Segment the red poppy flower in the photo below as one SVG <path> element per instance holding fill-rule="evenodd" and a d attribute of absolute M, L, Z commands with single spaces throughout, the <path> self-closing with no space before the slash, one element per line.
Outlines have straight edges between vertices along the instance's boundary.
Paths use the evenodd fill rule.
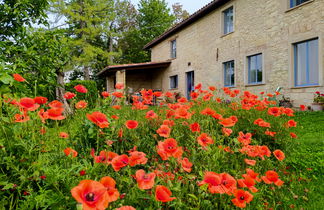
<path fill-rule="evenodd" d="M 107 119 L 106 115 L 100 112 L 93 112 L 92 114 L 88 114 L 86 115 L 88 119 L 101 128 L 107 128 L 109 125 L 109 123 Z"/>
<path fill-rule="evenodd" d="M 166 125 L 170 127 L 174 126 L 174 124 L 175 124 L 173 120 L 164 120 L 163 123 L 163 125 Z"/>
<path fill-rule="evenodd" d="M 80 101 L 75 104 L 75 108 L 78 109 L 82 109 L 86 108 L 88 103 L 85 101 L 82 100 Z"/>
<path fill-rule="evenodd" d="M 68 138 L 69 137 L 68 133 L 64 132 L 60 132 L 59 135 L 60 138 Z"/>
<path fill-rule="evenodd" d="M 70 99 L 74 98 L 76 95 L 76 94 L 71 92 L 67 92 L 64 94 L 64 98 L 69 100 Z"/>
<path fill-rule="evenodd" d="M 125 126 L 129 129 L 136 129 L 138 126 L 138 122 L 135 120 L 128 120 L 127 122 L 126 120 Z"/>
<path fill-rule="evenodd" d="M 112 163 L 113 158 L 117 157 L 119 155 L 115 153 L 110 151 L 101 151 L 99 154 L 99 156 L 95 156 L 95 152 L 94 149 L 92 149 L 90 155 L 91 153 L 91 156 L 95 159 L 93 160 L 97 163 L 103 163 L 108 165 Z"/>
<path fill-rule="evenodd" d="M 266 172 L 266 176 L 263 176 L 261 177 L 263 181 L 267 184 L 269 184 L 273 183 L 278 186 L 282 186 L 284 182 L 283 181 L 279 179 L 279 175 L 274 171 L 270 170 Z"/>
<path fill-rule="evenodd" d="M 49 107 L 54 108 L 62 108 L 63 107 L 63 103 L 59 102 L 61 101 L 55 100 L 51 102 L 48 104 Z"/>
<path fill-rule="evenodd" d="M 40 109 L 40 112 L 39 110 L 38 115 L 41 119 L 42 123 L 45 123 L 45 120 L 49 119 L 48 112 L 45 112 L 44 109 Z"/>
<path fill-rule="evenodd" d="M 80 176 L 82 176 L 86 175 L 86 171 L 85 170 L 81 170 L 79 173 Z"/>
<path fill-rule="evenodd" d="M 300 105 L 300 110 L 303 111 L 307 110 L 307 107 L 304 105 Z"/>
<path fill-rule="evenodd" d="M 110 96 L 110 94 L 106 91 L 104 91 L 100 94 L 105 98 L 106 98 Z"/>
<path fill-rule="evenodd" d="M 214 142 L 214 140 L 209 136 L 207 136 L 209 135 L 205 133 L 201 133 L 200 136 L 197 137 L 197 140 L 199 144 L 203 147 L 205 147 L 209 145 L 209 144 L 213 144 Z"/>
<path fill-rule="evenodd" d="M 206 108 L 200 112 L 202 115 L 208 115 L 212 116 L 217 113 L 216 112 L 216 111 L 213 110 L 209 108 Z"/>
<path fill-rule="evenodd" d="M 124 96 L 122 92 L 114 92 L 111 94 L 117 98 L 122 98 Z"/>
<path fill-rule="evenodd" d="M 116 188 L 115 189 L 116 184 L 115 180 L 112 178 L 108 176 L 101 178 L 100 183 L 106 188 L 108 197 L 108 201 L 109 203 L 117 200 L 120 196 L 120 194 Z"/>
<path fill-rule="evenodd" d="M 190 124 L 190 130 L 193 132 L 200 132 L 200 127 L 199 123 L 195 122 L 195 123 Z"/>
<path fill-rule="evenodd" d="M 158 118 L 158 115 L 152 110 L 151 110 L 147 112 L 145 118 L 148 119 L 154 119 Z"/>
<path fill-rule="evenodd" d="M 142 170 L 137 170 L 135 176 L 139 189 L 145 190 L 153 188 L 155 181 L 156 174 L 154 173 L 150 173 L 146 174 L 144 170 L 140 169 Z"/>
<path fill-rule="evenodd" d="M 251 139 L 252 135 L 253 134 L 249 133 L 244 134 L 243 132 L 239 132 L 239 134 L 238 141 L 244 145 L 249 145 L 251 143 Z"/>
<path fill-rule="evenodd" d="M 196 100 L 199 96 L 199 93 L 195 92 L 191 92 L 190 95 L 192 100 Z"/>
<path fill-rule="evenodd" d="M 255 160 L 245 159 L 244 158 L 245 163 L 249 165 L 253 166 L 257 163 L 256 162 Z"/>
<path fill-rule="evenodd" d="M 271 132 L 273 131 L 266 130 L 265 133 L 266 135 L 274 137 L 276 133 L 277 132 Z"/>
<path fill-rule="evenodd" d="M 66 156 L 69 156 L 71 153 L 72 157 L 77 157 L 78 154 L 74 149 L 70 148 L 66 148 L 65 150 L 64 148 L 64 152 Z"/>
<path fill-rule="evenodd" d="M 134 207 L 130 206 L 122 206 L 122 207 L 115 209 L 118 210 L 136 210 Z"/>
<path fill-rule="evenodd" d="M 111 163 L 113 168 L 115 171 L 119 171 L 122 168 L 127 166 L 129 162 L 129 158 L 128 156 L 124 154 L 125 155 L 121 155 L 114 157 L 116 158 L 113 158 Z"/>
<path fill-rule="evenodd" d="M 223 125 L 225 127 L 231 127 L 235 125 L 237 123 L 231 118 L 224 118 L 220 120 L 219 124 Z"/>
<path fill-rule="evenodd" d="M 234 205 L 240 208 L 244 208 L 246 207 L 246 203 L 250 203 L 252 201 L 253 197 L 252 193 L 251 195 L 248 191 L 246 191 L 239 189 L 234 192 L 235 197 L 232 201 Z"/>
<path fill-rule="evenodd" d="M 38 105 L 46 104 L 48 99 L 45 97 L 39 96 L 34 98 L 35 103 L 40 104 Z"/>
<path fill-rule="evenodd" d="M 200 83 L 198 84 L 194 87 L 196 91 L 197 90 L 201 90 L 202 86 L 202 84 Z"/>
<path fill-rule="evenodd" d="M 64 108 L 52 108 L 50 109 L 49 109 L 45 112 L 48 114 L 46 114 L 49 119 L 56 120 L 62 120 L 66 118 L 61 114 L 63 114 Z"/>
<path fill-rule="evenodd" d="M 129 165 L 132 167 L 136 165 L 142 164 L 146 164 L 148 159 L 146 158 L 146 154 L 142 152 L 136 151 L 134 151 L 129 153 L 130 157 L 129 155 Z"/>
<path fill-rule="evenodd" d="M 181 161 L 181 165 L 184 171 L 188 172 L 189 173 L 191 172 L 192 168 L 191 168 L 193 165 L 189 160 L 188 158 L 183 158 Z"/>
<path fill-rule="evenodd" d="M 276 158 L 281 161 L 285 159 L 285 154 L 280 150 L 278 149 L 273 152 L 273 153 Z"/>
<path fill-rule="evenodd" d="M 215 91 L 217 88 L 214 86 L 209 86 L 209 90 L 211 91 Z"/>
<path fill-rule="evenodd" d="M 232 133 L 233 132 L 232 129 L 223 127 L 222 130 L 223 134 L 226 136 L 230 136 Z"/>
<path fill-rule="evenodd" d="M 204 177 L 204 179 L 202 181 L 198 182 L 198 185 L 201 186 L 205 184 L 208 184 L 208 189 L 210 193 L 218 193 L 217 187 L 221 184 L 221 179 L 220 175 L 214 172 L 205 172 Z"/>
<path fill-rule="evenodd" d="M 255 124 L 261 127 L 269 127 L 270 129 L 270 123 L 265 122 L 263 119 L 259 118 L 258 119 L 254 121 L 254 125 Z"/>
<path fill-rule="evenodd" d="M 276 116 L 276 117 L 281 115 L 281 109 L 278 107 L 272 107 L 268 109 L 268 114 L 271 115 Z"/>
<path fill-rule="evenodd" d="M 246 171 L 247 173 L 242 175 L 244 178 L 248 176 L 255 180 L 255 181 L 260 182 L 261 182 L 261 179 L 257 176 L 259 176 L 259 173 L 254 172 L 252 169 L 247 168 Z"/>
<path fill-rule="evenodd" d="M 297 135 L 295 133 L 291 132 L 290 134 L 291 138 L 297 138 Z"/>
<path fill-rule="evenodd" d="M 34 111 L 39 108 L 40 105 L 35 103 L 34 99 L 30 98 L 21 98 L 19 104 L 20 107 L 28 111 Z"/>
<path fill-rule="evenodd" d="M 71 191 L 72 196 L 80 203 L 82 203 L 83 206 L 82 206 L 84 210 L 103 210 L 107 208 L 109 203 L 108 202 L 108 196 L 106 188 L 99 182 L 91 180 L 84 180 L 80 182 L 78 186 L 74 187 Z"/>
<path fill-rule="evenodd" d="M 157 149 L 157 153 L 159 154 L 162 159 L 162 160 L 166 160 L 170 157 L 179 158 L 181 157 L 183 152 L 182 147 L 178 147 L 177 142 L 176 140 L 172 138 L 169 138 L 164 141 L 165 142 L 159 141 L 158 144 Z"/>
<path fill-rule="evenodd" d="M 19 122 L 20 123 L 25 122 L 30 120 L 30 117 L 26 114 L 15 114 L 14 118 L 15 116 L 15 122 Z"/>
<path fill-rule="evenodd" d="M 204 184 L 208 184 L 208 188 L 211 194 L 212 193 L 218 193 L 222 194 L 226 193 L 228 194 L 232 194 L 235 189 L 236 191 L 236 180 L 230 175 L 226 173 L 216 174 L 218 173 L 210 172 L 206 172 L 204 176 L 204 180 L 200 182 L 199 181 L 199 186 L 203 185 Z"/>
<path fill-rule="evenodd" d="M 82 85 L 76 85 L 74 88 L 77 92 L 82 93 L 87 93 L 88 92 L 87 88 Z"/>
<path fill-rule="evenodd" d="M 290 120 L 287 122 L 287 126 L 290 127 L 296 127 L 297 126 L 297 122 L 294 121 L 294 120 Z"/>
<path fill-rule="evenodd" d="M 118 89 L 124 89 L 124 84 L 122 83 L 116 83 L 115 88 Z"/>
<path fill-rule="evenodd" d="M 158 185 L 155 190 L 155 197 L 157 201 L 166 202 L 172 201 L 172 200 L 176 199 L 175 197 L 171 197 L 172 193 L 168 188 L 162 185 Z"/>
<path fill-rule="evenodd" d="M 168 138 L 171 132 L 171 130 L 168 125 L 161 125 L 160 127 L 156 132 L 162 137 Z"/>
<path fill-rule="evenodd" d="M 241 188 L 245 188 L 245 187 L 249 189 L 250 190 L 252 190 L 250 191 L 254 193 L 258 192 L 258 189 L 256 188 L 255 187 L 256 182 L 255 181 L 252 177 L 248 176 L 245 176 L 244 179 L 238 179 L 237 182 L 238 180 L 238 184 Z"/>
<path fill-rule="evenodd" d="M 175 118 L 178 119 L 182 118 L 183 119 L 190 119 L 192 115 L 186 108 L 181 108 L 183 107 L 179 108 L 175 111 Z"/>
<path fill-rule="evenodd" d="M 27 81 L 19 74 L 13 74 L 14 80 L 19 81 L 17 82 L 22 82 Z"/>

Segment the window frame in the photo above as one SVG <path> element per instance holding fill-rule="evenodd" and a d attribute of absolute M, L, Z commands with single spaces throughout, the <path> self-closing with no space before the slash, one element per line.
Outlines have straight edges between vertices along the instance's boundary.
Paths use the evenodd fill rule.
<path fill-rule="evenodd" d="M 235 9 L 234 5 L 229 5 L 231 6 L 226 7 L 226 9 L 222 10 L 221 14 L 222 16 L 221 21 L 222 19 L 222 25 L 221 23 L 222 30 L 222 34 L 223 36 L 229 34 L 233 33 L 235 30 L 234 24 L 235 20 Z M 226 12 L 231 9 L 232 9 L 232 17 L 233 15 L 232 22 L 232 30 L 230 31 L 226 31 L 226 28 L 227 24 L 225 23 L 226 19 L 225 16 L 226 18 Z"/>
<path fill-rule="evenodd" d="M 179 84 L 179 82 L 178 77 L 179 79 L 178 75 L 171 75 L 173 76 L 169 76 L 169 89 L 177 89 Z M 173 81 L 172 82 L 173 77 L 175 80 L 175 87 L 172 87 Z"/>
<path fill-rule="evenodd" d="M 223 62 L 223 76 L 224 82 L 223 80 L 224 87 L 235 87 L 235 60 L 228 60 L 230 61 Z M 226 85 L 226 70 L 229 70 L 225 68 L 227 67 L 225 66 L 229 63 L 233 63 L 233 67 L 232 65 L 234 78 L 233 85 L 232 83 L 231 85 L 232 81 L 230 81 L 230 85 Z"/>
<path fill-rule="evenodd" d="M 299 0 L 288 0 L 289 9 L 291 9 L 299 6 L 307 3 L 311 1 L 312 0 L 307 0 L 301 3 L 297 4 L 297 1 Z M 294 1 L 296 1 L 296 5 L 295 2 Z"/>
<path fill-rule="evenodd" d="M 174 39 L 170 41 L 170 55 L 171 59 L 173 59 L 177 58 L 177 39 Z"/>
<path fill-rule="evenodd" d="M 247 83 L 245 83 L 249 86 L 250 85 L 260 85 L 264 84 L 265 73 L 264 68 L 264 53 L 260 52 L 258 53 L 257 53 L 250 55 L 246 57 L 247 63 Z M 262 74 L 261 81 L 259 82 L 254 82 L 250 82 L 250 59 L 253 57 L 258 56 L 261 55 L 261 70 Z M 258 78 L 256 74 L 256 81 L 258 80 Z M 257 74 L 257 70 L 256 73 Z"/>
<path fill-rule="evenodd" d="M 306 87 L 319 86 L 320 84 L 320 41 L 318 37 L 313 38 L 293 43 L 292 45 L 293 49 L 293 57 L 292 55 L 293 61 L 293 83 L 293 87 L 299 88 Z M 298 44 L 302 44 L 303 43 L 307 43 L 306 56 L 306 66 L 307 64 L 305 71 L 307 83 L 305 84 L 299 85 L 297 84 L 298 80 L 297 76 L 298 74 L 298 69 L 297 62 L 298 64 L 297 55 L 297 48 Z M 318 49 L 317 54 L 318 64 L 317 68 L 318 78 L 317 83 L 310 83 L 309 80 L 310 74 L 309 67 L 310 69 L 309 62 L 309 42 L 316 40 L 317 40 L 317 47 Z"/>

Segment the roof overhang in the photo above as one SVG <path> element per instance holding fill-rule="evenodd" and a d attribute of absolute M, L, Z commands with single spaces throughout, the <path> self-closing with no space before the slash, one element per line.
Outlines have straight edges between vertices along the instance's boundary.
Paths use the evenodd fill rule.
<path fill-rule="evenodd" d="M 164 40 L 169 37 L 186 27 L 190 25 L 201 18 L 207 15 L 211 12 L 228 2 L 231 0 L 214 0 L 202 8 L 191 15 L 186 19 L 170 28 L 161 35 L 144 46 L 143 49 L 147 50 L 151 48 Z"/>
<path fill-rule="evenodd" d="M 98 73 L 97 76 L 104 76 L 110 73 L 110 72 L 114 72 L 122 70 L 130 71 L 131 70 L 141 70 L 150 69 L 154 70 L 155 69 L 159 69 L 168 67 L 171 63 L 171 61 L 164 61 L 162 62 L 154 62 L 138 63 L 130 64 L 114 65 L 108 66 Z"/>

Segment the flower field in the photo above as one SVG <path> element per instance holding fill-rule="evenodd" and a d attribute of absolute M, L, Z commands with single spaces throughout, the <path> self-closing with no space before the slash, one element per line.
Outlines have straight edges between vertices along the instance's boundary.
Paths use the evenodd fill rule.
<path fill-rule="evenodd" d="M 124 88 L 122 84 L 116 84 L 117 91 L 111 94 L 104 92 L 100 94 L 94 108 L 89 108 L 86 100 L 75 100 L 86 95 L 88 90 L 82 85 L 75 86 L 75 92 L 66 92 L 65 96 L 74 114 L 66 114 L 63 103 L 59 101 L 49 101 L 44 97 L 2 98 L 0 150 L 2 160 L 0 164 L 0 208 L 40 209 L 219 209 L 247 208 L 251 209 L 294 208 L 294 183 L 302 181 L 293 176 L 286 161 L 295 145 L 298 131 L 298 123 L 294 119 L 294 110 L 275 106 L 275 102 L 267 100 L 277 93 L 253 93 L 225 88 L 207 87 L 205 91 L 201 86 L 197 84 L 189 102 L 184 98 L 175 99 L 174 95 L 169 92 L 163 93 L 150 90 L 141 90 L 142 97 L 132 96 L 132 104 L 125 104 Z M 153 97 L 165 98 L 158 106 L 152 106 Z M 115 105 L 110 106 L 113 97 L 117 99 Z"/>

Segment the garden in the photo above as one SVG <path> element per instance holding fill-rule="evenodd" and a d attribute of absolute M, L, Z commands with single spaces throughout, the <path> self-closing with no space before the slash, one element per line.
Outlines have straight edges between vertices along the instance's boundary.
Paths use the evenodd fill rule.
<path fill-rule="evenodd" d="M 196 86 L 189 101 L 184 97 L 176 98 L 172 92 L 154 92 L 150 90 L 141 90 L 141 96 L 132 96 L 132 104 L 125 103 L 127 89 L 123 84 L 117 83 L 115 93 L 99 92 L 81 81 L 75 81 L 64 95 L 67 104 L 38 95 L 22 95 L 18 92 L 26 87 L 29 81 L 19 74 L 15 74 L 9 79 L 15 88 L 13 93 L 1 96 L 0 149 L 1 156 L 0 169 L 0 209 L 233 209 L 237 208 L 256 209 L 318 209 L 323 206 L 324 142 L 324 112 L 310 112 L 302 105 L 299 110 L 277 106 L 277 102 L 269 99 L 281 93 L 253 93 L 236 89 Z M 154 97 L 164 98 L 158 105 L 152 105 Z"/>

